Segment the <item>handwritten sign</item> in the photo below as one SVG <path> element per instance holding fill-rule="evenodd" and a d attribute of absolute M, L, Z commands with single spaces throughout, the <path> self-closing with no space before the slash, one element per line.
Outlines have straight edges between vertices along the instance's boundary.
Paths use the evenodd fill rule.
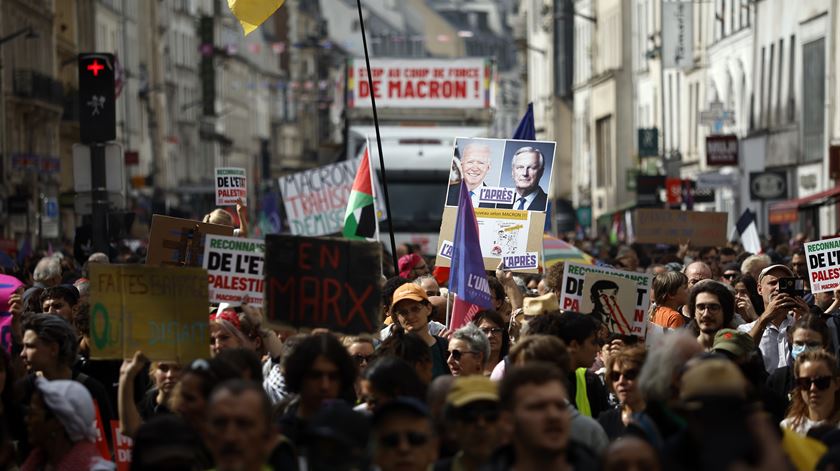
<path fill-rule="evenodd" d="M 565 263 L 560 301 L 561 309 L 589 313 L 596 311 L 602 314 L 609 327 L 614 328 L 616 333 L 626 333 L 645 338 L 647 328 L 646 315 L 650 302 L 650 292 L 652 276 L 648 274 L 617 270 L 603 267 Z M 625 301 L 628 291 L 632 292 L 632 307 Z M 629 280 L 635 284 L 635 288 L 622 282 L 615 278 Z M 602 283 L 596 286 L 599 280 L 611 281 L 615 286 Z M 628 328 L 631 332 L 622 332 Z M 619 312 L 624 321 L 618 317 Z M 606 295 L 606 302 L 602 295 Z"/>
<path fill-rule="evenodd" d="M 344 223 L 345 212 L 359 162 L 357 159 L 344 161 L 318 168 L 280 177 L 279 182 L 291 233 L 294 235 L 317 236 L 340 233 Z"/>
<path fill-rule="evenodd" d="M 146 265 L 155 266 L 184 266 L 201 267 L 204 252 L 205 236 L 209 234 L 228 236 L 233 236 L 233 227 L 204 223 L 198 221 L 171 217 L 155 214 L 152 219 Z"/>
<path fill-rule="evenodd" d="M 687 211 L 645 208 L 640 208 L 635 210 L 635 242 L 640 243 L 670 244 L 677 245 L 692 241 L 696 244 L 715 246 L 725 246 L 727 242 L 727 213 L 715 212 Z"/>
<path fill-rule="evenodd" d="M 246 173 L 244 168 L 215 168 L 216 180 L 216 206 L 225 206 L 236 205 L 238 200 L 242 200 L 243 204 L 247 203 L 247 194 Z"/>
<path fill-rule="evenodd" d="M 248 239 L 222 236 L 208 235 L 205 242 L 205 250 L 203 260 L 204 268 L 208 270 L 209 280 L 209 294 L 211 303 L 222 303 L 237 304 L 246 303 L 259 307 L 263 304 L 264 281 L 263 268 L 264 241 L 259 239 Z"/>
<path fill-rule="evenodd" d="M 380 292 L 381 274 L 381 246 L 379 242 L 353 241 L 338 239 L 301 237 L 280 235 L 268 235 L 266 239 L 266 317 L 270 321 L 295 327 L 321 327 L 349 334 L 372 333 L 378 330 L 381 322 Z"/>
<path fill-rule="evenodd" d="M 95 264 L 90 267 L 90 287 L 91 297 L 90 320 L 91 352 L 94 359 L 117 359 L 130 358 L 136 350 L 142 350 L 152 361 L 165 360 L 187 364 L 193 359 L 207 357 L 209 353 L 208 308 L 208 273 L 202 268 L 183 268 L 151 267 L 139 265 L 115 265 Z"/>
<path fill-rule="evenodd" d="M 833 291 L 840 288 L 840 238 L 832 238 L 834 239 L 821 240 L 807 243 L 804 245 L 808 268 L 808 275 L 810 280 L 811 292 L 816 294 L 822 292 Z"/>

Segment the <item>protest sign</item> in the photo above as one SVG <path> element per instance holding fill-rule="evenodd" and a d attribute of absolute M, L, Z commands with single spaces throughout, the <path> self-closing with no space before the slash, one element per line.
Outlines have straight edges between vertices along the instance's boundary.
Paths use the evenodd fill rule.
<path fill-rule="evenodd" d="M 494 65 L 487 59 L 479 58 L 437 59 L 401 59 L 370 59 L 370 66 L 373 95 L 379 108 L 470 108 L 474 109 L 491 108 L 495 101 Z M 348 108 L 371 108 L 371 87 L 364 59 L 353 59 L 348 66 Z"/>
<path fill-rule="evenodd" d="M 312 328 L 320 327 L 348 334 L 372 333 L 377 331 L 381 323 L 380 287 L 381 279 L 381 246 L 379 242 L 354 241 L 343 239 L 301 237 L 281 235 L 268 235 L 266 239 L 265 266 L 266 302 L 266 319 L 273 323 Z"/>
<path fill-rule="evenodd" d="M 13 316 L 10 310 L 9 298 L 16 293 L 22 294 L 23 290 L 23 283 L 13 276 L 5 275 L 0 275 L 0 347 L 11 355 L 12 343 L 13 345 L 12 334 L 12 326 Z"/>
<path fill-rule="evenodd" d="M 450 262 L 442 245 L 444 241 L 453 239 L 461 179 L 465 180 L 467 188 L 470 192 L 479 229 L 479 239 L 486 270 L 494 270 L 503 259 L 510 261 L 511 268 L 519 271 L 535 273 L 539 271 L 539 263 L 521 263 L 529 259 L 529 254 L 535 254 L 538 261 L 542 259 L 542 234 L 545 223 L 548 197 L 545 189 L 551 187 L 551 177 L 555 148 L 555 142 L 471 138 L 457 138 L 455 142 L 455 172 L 448 186 L 438 245 L 436 266 L 449 266 Z"/>
<path fill-rule="evenodd" d="M 727 242 L 727 213 L 643 208 L 637 208 L 635 212 L 634 228 L 635 232 L 635 242 L 640 243 L 666 244 L 677 245 L 691 241 L 696 244 L 714 246 L 725 246 Z"/>
<path fill-rule="evenodd" d="M 210 234 L 228 236 L 233 236 L 234 228 L 227 226 L 204 223 L 197 221 L 170 217 L 156 214 L 152 216 L 146 265 L 155 266 L 184 266 L 201 267 L 204 253 L 205 235 Z"/>
<path fill-rule="evenodd" d="M 131 456 L 133 445 L 133 440 L 120 432 L 120 424 L 119 420 L 112 420 L 110 425 L 112 434 L 112 441 L 114 449 L 114 460 L 117 467 L 117 471 L 129 471 L 131 466 Z"/>
<path fill-rule="evenodd" d="M 611 291 L 600 292 L 603 285 L 595 286 L 598 280 L 609 280 L 618 286 L 617 292 L 620 296 L 614 301 L 610 299 L 609 306 L 605 306 L 608 313 L 611 306 L 615 313 L 615 304 L 619 307 L 631 330 L 630 334 L 645 338 L 647 326 L 646 315 L 650 302 L 650 292 L 652 275 L 648 274 L 618 270 L 604 267 L 565 263 L 560 300 L 561 309 L 589 313 L 587 306 L 591 307 L 595 305 L 592 299 L 592 287 L 596 288 L 596 299 L 601 299 L 601 295 L 616 296 L 615 288 L 607 288 Z M 632 308 L 628 308 L 624 299 L 628 291 L 634 293 Z M 630 280 L 635 284 L 635 288 L 631 290 L 629 285 L 624 286 L 615 280 L 617 278 Z M 589 284 L 587 280 L 587 274 L 594 274 L 589 276 Z"/>
<path fill-rule="evenodd" d="M 120 265 L 92 264 L 90 268 L 90 294 L 91 298 L 90 317 L 91 355 L 92 359 L 118 359 L 131 358 L 136 350 L 142 350 L 150 360 L 177 361 L 184 365 L 197 358 L 207 357 L 209 353 L 208 306 L 208 279 L 206 270 L 199 268 L 150 267 L 141 265 Z"/>
<path fill-rule="evenodd" d="M 635 308 L 637 295 L 636 283 L 629 279 L 602 273 L 589 272 L 584 275 L 583 296 L 581 302 L 581 312 L 595 315 L 605 323 L 610 333 L 629 335 L 633 334 Z"/>
<path fill-rule="evenodd" d="M 279 182 L 290 230 L 293 235 L 316 236 L 335 234 L 340 233 L 344 223 L 344 218 L 348 200 L 353 184 L 359 161 L 358 159 L 344 161 L 318 168 L 288 175 L 279 178 Z"/>
<path fill-rule="evenodd" d="M 840 238 L 809 242 L 804 244 L 811 290 L 814 294 L 823 292 L 832 291 L 840 288 Z"/>
<path fill-rule="evenodd" d="M 246 173 L 244 168 L 235 168 L 230 167 L 226 168 L 215 168 L 216 177 L 215 181 L 216 191 L 216 206 L 225 206 L 236 205 L 241 198 L 242 204 L 246 205 L 247 192 Z"/>
<path fill-rule="evenodd" d="M 207 235 L 205 243 L 205 250 L 203 258 L 203 267 L 208 270 L 209 282 L 209 302 L 214 303 L 228 303 L 236 305 L 246 303 L 259 307 L 263 305 L 264 279 L 263 268 L 264 242 L 259 239 L 249 239 L 221 236 Z"/>

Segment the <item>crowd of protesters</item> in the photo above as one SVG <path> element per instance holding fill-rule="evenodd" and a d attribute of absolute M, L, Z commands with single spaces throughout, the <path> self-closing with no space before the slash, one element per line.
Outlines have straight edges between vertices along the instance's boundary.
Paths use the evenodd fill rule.
<path fill-rule="evenodd" d="M 564 264 L 551 265 L 543 275 L 521 275 L 500 269 L 488 273 L 493 309 L 478 312 L 465 327 L 447 329 L 448 273 L 407 245 L 400 246 L 398 267 L 382 279 L 383 323 L 374 335 L 348 336 L 320 329 L 308 332 L 278 331 L 265 324 L 259 307 L 209 307 L 208 357 L 183 364 L 173 361 L 149 361 L 141 350 L 121 363 L 90 358 L 88 265 L 95 263 L 142 263 L 142 254 L 92 255 L 81 265 L 61 251 L 5 268 L 4 280 L 18 280 L 7 303 L 11 318 L 0 354 L 0 468 L 30 470 L 115 470 L 116 441 L 108 425 L 113 420 L 133 444 L 131 470 L 469 470 L 781 470 L 840 469 L 840 292 L 810 294 L 801 240 L 752 255 L 737 247 L 620 246 L 597 254 L 600 264 L 653 275 L 647 339 L 610 333 L 608 318 L 560 309 Z M 780 278 L 803 277 L 807 285 L 802 293 L 779 289 Z"/>

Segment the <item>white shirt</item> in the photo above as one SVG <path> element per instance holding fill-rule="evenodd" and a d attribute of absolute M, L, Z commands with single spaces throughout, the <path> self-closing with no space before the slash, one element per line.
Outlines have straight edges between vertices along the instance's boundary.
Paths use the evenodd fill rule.
<path fill-rule="evenodd" d="M 514 201 L 512 208 L 515 209 L 519 209 L 522 199 L 524 198 L 525 202 L 524 207 L 523 205 L 523 210 L 527 210 L 536 197 L 538 192 L 534 191 L 524 197 L 519 196 L 517 192 L 517 197 Z"/>
<path fill-rule="evenodd" d="M 789 366 L 789 357 L 790 347 L 787 337 L 787 330 L 793 324 L 794 320 L 792 316 L 787 316 L 777 328 L 771 321 L 763 332 L 759 344 L 759 348 L 762 354 L 766 371 L 770 373 L 781 367 Z M 749 333 L 757 321 L 741 325 L 736 329 L 739 331 Z"/>

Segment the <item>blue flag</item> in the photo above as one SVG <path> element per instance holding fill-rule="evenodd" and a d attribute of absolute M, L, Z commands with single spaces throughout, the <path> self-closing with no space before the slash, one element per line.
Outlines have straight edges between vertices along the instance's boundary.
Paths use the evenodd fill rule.
<path fill-rule="evenodd" d="M 522 118 L 513 135 L 513 139 L 524 140 L 536 140 L 536 136 L 533 112 L 533 104 L 529 103 L 525 114 Z"/>
<path fill-rule="evenodd" d="M 479 241 L 478 227 L 472 202 L 465 182 L 462 178 L 454 237 L 449 286 L 450 291 L 456 294 L 459 301 L 470 304 L 465 311 L 456 308 L 453 312 L 450 329 L 456 329 L 469 321 L 468 313 L 474 314 L 480 308 L 488 309 L 492 307 L 490 292 Z"/>

